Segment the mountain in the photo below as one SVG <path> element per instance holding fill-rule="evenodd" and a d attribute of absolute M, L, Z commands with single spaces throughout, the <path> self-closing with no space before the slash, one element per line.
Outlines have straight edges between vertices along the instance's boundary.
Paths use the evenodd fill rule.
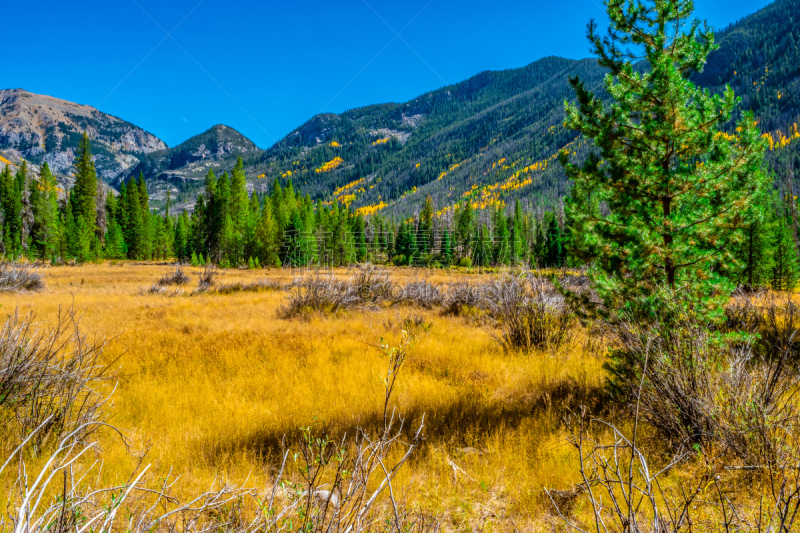
<path fill-rule="evenodd" d="M 800 135 L 797 124 L 800 120 L 800 4 L 794 0 L 779 0 L 719 32 L 716 39 L 719 49 L 711 54 L 704 70 L 693 78 L 695 82 L 717 93 L 722 92 L 727 84 L 742 98 L 735 119 L 745 110 L 752 111 L 758 119 L 760 128 L 771 142 L 766 162 L 782 184 L 787 177 L 800 176 Z M 793 185 L 796 189 L 800 182 L 796 178 Z M 733 130 L 733 123 L 727 126 Z"/>
<path fill-rule="evenodd" d="M 594 59 L 574 60 L 548 56 L 520 69 L 483 72 L 467 80 L 422 95 L 407 102 L 372 105 L 336 114 L 319 114 L 264 151 L 234 129 L 220 124 L 170 150 L 154 137 L 128 123 L 86 107 L 20 91 L 0 91 L 0 148 L 13 148 L 0 153 L 8 158 L 23 156 L 34 162 L 48 161 L 59 170 L 67 172 L 78 133 L 86 128 L 92 135 L 102 177 L 113 185 L 142 172 L 148 181 L 153 206 L 161 208 L 169 189 L 177 209 L 192 207 L 209 168 L 218 173 L 231 169 L 241 155 L 251 190 L 266 193 L 275 179 L 293 184 L 316 200 L 343 202 L 366 214 L 376 213 L 405 218 L 418 211 L 429 193 L 440 214 L 446 215 L 456 203 L 468 199 L 477 207 L 512 204 L 518 198 L 538 209 L 553 208 L 570 188 L 556 157 L 564 149 L 580 157 L 592 149 L 592 144 L 563 128 L 563 101 L 573 97 L 568 78 L 577 76 L 602 97 L 605 72 Z M 780 183 L 797 176 L 793 186 L 800 188 L 800 135 L 796 126 L 800 113 L 800 1 L 780 0 L 716 33 L 719 49 L 711 54 L 704 71 L 693 76 L 695 82 L 718 94 L 729 84 L 742 99 L 734 121 L 744 110 L 753 110 L 771 145 L 766 161 Z M 723 128 L 731 132 L 735 126 L 733 120 Z"/>
<path fill-rule="evenodd" d="M 118 186 L 123 179 L 138 176 L 141 172 L 148 181 L 151 197 L 157 205 L 164 200 L 168 188 L 177 194 L 177 208 L 191 207 L 209 169 L 219 172 L 233 167 L 239 156 L 249 163 L 263 152 L 251 141 L 234 129 L 224 125 L 216 125 L 200 135 L 193 137 L 177 146 L 150 153 L 137 164 L 115 180 L 113 185 Z"/>
<path fill-rule="evenodd" d="M 507 198 L 523 193 L 551 203 L 565 193 L 565 183 L 548 159 L 560 149 L 575 141 L 576 135 L 562 128 L 564 100 L 572 95 L 568 80 L 570 76 L 579 76 L 598 89 L 604 73 L 593 60 L 578 61 L 549 56 L 520 69 L 481 73 L 463 82 L 428 93 L 403 104 L 384 104 L 355 109 L 339 115 L 329 114 L 316 116 L 264 153 L 253 167 L 253 174 L 265 176 L 266 185 L 275 177 L 291 178 L 300 189 L 315 198 L 329 198 L 333 195 L 368 213 L 380 208 L 388 214 L 405 215 L 418 209 L 427 194 L 431 194 L 437 207 L 443 208 L 461 200 L 467 192 L 479 206 L 498 199 L 490 192 L 484 196 L 484 188 L 507 181 L 510 169 L 536 167 L 506 186 Z M 533 180 L 523 187 L 515 187 L 528 178 Z"/>
<path fill-rule="evenodd" d="M 337 198 L 368 214 L 376 212 L 405 217 L 417 212 L 429 193 L 439 211 L 444 214 L 456 203 L 468 197 L 477 207 L 501 203 L 509 204 L 518 198 L 540 208 L 552 207 L 570 187 L 555 156 L 562 148 L 581 156 L 591 150 L 591 144 L 562 128 L 564 100 L 573 97 L 567 78 L 577 75 L 594 91 L 603 97 L 602 81 L 606 72 L 593 60 L 576 60 L 548 57 L 520 69 L 481 73 L 469 80 L 426 94 L 404 104 L 374 105 L 342 113 L 317 115 L 264 153 L 248 174 L 267 178 L 254 180 L 256 189 L 270 183 L 275 176 L 292 182 L 314 198 Z M 771 145 L 766 162 L 782 184 L 788 175 L 800 176 L 800 135 L 796 125 L 800 111 L 800 1 L 780 0 L 716 33 L 719 49 L 710 55 L 704 71 L 693 76 L 696 83 L 718 93 L 730 84 L 742 100 L 733 121 L 724 127 L 730 132 L 742 111 L 753 110 Z"/>
<path fill-rule="evenodd" d="M 55 173 L 68 174 L 82 133 L 86 131 L 91 139 L 98 174 L 105 182 L 110 182 L 136 165 L 147 154 L 166 149 L 166 144 L 153 135 L 130 123 L 113 116 L 103 113 L 92 107 L 32 93 L 21 89 L 0 90 L 0 154 L 7 160 L 15 162 L 23 158 L 37 165 L 46 161 Z"/>

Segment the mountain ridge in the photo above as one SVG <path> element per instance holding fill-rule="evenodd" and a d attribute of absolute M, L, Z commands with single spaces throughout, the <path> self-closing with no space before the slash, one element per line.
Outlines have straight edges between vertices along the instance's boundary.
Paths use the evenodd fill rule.
<path fill-rule="evenodd" d="M 6 159 L 25 159 L 37 165 L 47 162 L 53 171 L 60 174 L 68 174 L 82 133 L 86 131 L 92 141 L 98 175 L 107 183 L 137 163 L 146 154 L 166 148 L 166 144 L 154 135 L 120 118 L 102 112 L 91 106 L 74 103 L 46 95 L 41 95 L 22 89 L 0 90 L 0 148 Z"/>
<path fill-rule="evenodd" d="M 518 69 L 485 70 L 463 81 L 422 94 L 406 102 L 362 106 L 339 113 L 322 113 L 311 117 L 265 151 L 231 127 L 218 125 L 175 146 L 149 151 L 108 181 L 115 185 L 142 172 L 148 182 L 154 206 L 161 207 L 169 189 L 178 209 L 192 207 L 209 169 L 218 173 L 232 168 L 238 156 L 243 158 L 250 191 L 267 192 L 276 178 L 284 185 L 291 179 L 297 189 L 317 200 L 338 201 L 366 214 L 379 213 L 403 218 L 418 211 L 428 194 L 443 216 L 457 203 L 468 200 L 478 207 L 508 204 L 518 199 L 535 209 L 552 209 L 569 190 L 569 184 L 555 159 L 558 152 L 565 149 L 581 158 L 592 146 L 563 127 L 563 102 L 574 97 L 568 79 L 576 75 L 602 97 L 605 72 L 594 59 L 574 60 L 549 55 Z M 710 55 L 704 71 L 693 76 L 696 83 L 718 93 L 729 83 L 743 99 L 734 119 L 744 110 L 754 110 L 772 147 L 766 158 L 771 171 L 781 172 L 786 166 L 800 169 L 800 136 L 794 126 L 800 117 L 800 5 L 790 0 L 778 0 L 716 33 L 720 49 Z"/>

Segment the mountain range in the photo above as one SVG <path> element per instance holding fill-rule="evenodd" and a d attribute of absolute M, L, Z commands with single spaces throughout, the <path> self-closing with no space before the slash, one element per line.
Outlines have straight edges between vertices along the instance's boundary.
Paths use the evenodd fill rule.
<path fill-rule="evenodd" d="M 0 91 L 0 156 L 15 163 L 22 158 L 38 165 L 45 161 L 66 180 L 80 133 L 86 129 L 91 137 L 99 175 L 112 187 L 141 172 L 147 180 L 153 206 L 162 206 L 169 189 L 179 208 L 191 208 L 209 169 L 219 172 L 231 169 L 237 158 L 242 156 L 251 191 L 268 191 L 275 179 L 292 182 L 304 194 L 326 201 L 336 199 L 364 212 L 406 217 L 418 211 L 429 193 L 439 213 L 446 216 L 453 205 L 468 198 L 477 207 L 510 203 L 519 198 L 533 207 L 552 208 L 570 187 L 555 156 L 565 149 L 580 156 L 592 148 L 590 144 L 562 127 L 564 100 L 573 97 L 568 78 L 578 76 L 593 90 L 603 95 L 604 70 L 592 59 L 574 60 L 548 56 L 520 69 L 484 72 L 462 82 L 420 96 L 408 102 L 372 105 L 337 114 L 319 114 L 264 151 L 231 127 L 219 125 L 172 148 L 144 130 L 96 109 L 18 90 Z M 795 0 L 780 0 L 716 33 L 719 49 L 710 55 L 704 71 L 693 76 L 695 82 L 713 92 L 721 92 L 729 84 L 742 99 L 737 114 L 752 109 L 771 146 L 766 158 L 778 181 L 793 179 L 800 162 L 800 136 L 796 124 L 800 110 L 800 3 Z M 724 128 L 733 129 L 733 121 Z"/>

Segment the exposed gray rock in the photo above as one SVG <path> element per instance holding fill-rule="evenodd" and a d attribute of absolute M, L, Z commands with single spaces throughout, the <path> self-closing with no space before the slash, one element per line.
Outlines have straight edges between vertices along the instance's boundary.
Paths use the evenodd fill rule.
<path fill-rule="evenodd" d="M 98 175 L 104 182 L 108 183 L 138 164 L 146 155 L 167 149 L 166 144 L 153 135 L 132 124 L 110 115 L 105 114 L 92 107 L 73 103 L 47 96 L 34 94 L 20 89 L 0 90 L 0 150 L 9 153 L 13 150 L 32 163 L 38 165 L 46 161 L 54 173 L 65 174 L 69 172 L 80 137 L 85 130 L 91 140 Z"/>

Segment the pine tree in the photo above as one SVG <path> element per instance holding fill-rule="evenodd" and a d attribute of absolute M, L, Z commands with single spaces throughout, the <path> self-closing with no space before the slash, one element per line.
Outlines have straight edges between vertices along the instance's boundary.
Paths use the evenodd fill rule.
<path fill-rule="evenodd" d="M 576 78 L 570 80 L 579 102 L 566 105 L 566 126 L 593 140 L 601 154 L 591 154 L 581 168 L 570 163 L 566 151 L 559 157 L 579 196 L 590 195 L 609 207 L 610 215 L 601 218 L 587 211 L 573 209 L 569 217 L 587 230 L 591 244 L 601 252 L 594 274 L 605 281 L 600 284 L 605 299 L 649 292 L 657 284 L 691 283 L 697 294 L 729 294 L 730 283 L 723 279 L 715 266 L 735 263 L 731 245 L 741 237 L 742 214 L 751 204 L 753 195 L 769 186 L 761 167 L 765 145 L 751 113 L 743 114 L 734 137 L 719 134 L 717 127 L 729 120 L 737 101 L 729 87 L 723 95 L 713 95 L 696 87 L 690 80 L 691 74 L 701 70 L 709 53 L 716 48 L 711 30 L 694 22 L 684 33 L 685 23 L 693 12 L 692 0 L 655 0 L 645 3 L 608 0 L 606 4 L 612 26 L 606 39 L 600 36 L 593 21 L 587 34 L 601 65 L 609 70 L 604 87 L 615 103 L 608 108 Z M 648 68 L 640 69 L 628 46 L 642 51 Z"/>
<path fill-rule="evenodd" d="M 97 178 L 91 151 L 91 145 L 88 134 L 84 132 L 78 147 L 73 164 L 75 183 L 70 193 L 70 201 L 72 208 L 72 214 L 75 219 L 82 219 L 85 226 L 94 234 L 96 226 L 96 212 Z"/>
<path fill-rule="evenodd" d="M 241 157 L 239 157 L 231 175 L 230 194 L 228 205 L 228 209 L 232 225 L 233 241 L 230 245 L 229 253 L 232 257 L 232 260 L 237 263 L 244 260 L 246 235 L 249 219 L 249 202 L 247 192 L 246 178 Z"/>
<path fill-rule="evenodd" d="M 538 268 L 543 268 L 546 266 L 548 249 L 547 235 L 546 230 L 548 226 L 545 217 L 536 222 L 535 231 L 535 237 L 531 251 L 532 260 Z"/>
<path fill-rule="evenodd" d="M 431 195 L 427 195 L 423 208 L 419 216 L 419 226 L 418 243 L 420 247 L 420 253 L 424 256 L 430 254 L 433 250 L 434 246 L 433 223 L 434 209 Z"/>
<path fill-rule="evenodd" d="M 553 213 L 547 213 L 544 220 L 544 224 L 546 227 L 546 250 L 544 266 L 548 268 L 558 268 L 562 266 L 563 249 L 562 244 L 562 232 L 557 219 Z"/>
<path fill-rule="evenodd" d="M 760 198 L 756 200 L 755 207 L 745 214 L 746 223 L 743 229 L 743 239 L 735 248 L 735 253 L 738 259 L 738 263 L 728 274 L 740 284 L 746 285 L 751 288 L 765 286 L 770 282 L 773 258 L 771 241 L 773 237 L 778 220 L 776 212 L 770 204 L 770 199 Z M 773 205 L 777 202 L 772 200 Z"/>
<path fill-rule="evenodd" d="M 448 265 L 452 263 L 453 256 L 451 239 L 450 235 L 449 230 L 445 228 L 442 238 L 441 250 L 440 254 L 442 261 L 443 265 Z"/>
<path fill-rule="evenodd" d="M 392 259 L 395 264 L 401 263 L 404 264 L 408 264 L 409 255 L 411 247 L 411 239 L 409 225 L 403 222 L 398 229 L 397 236 L 395 241 L 394 252 Z M 397 259 L 396 262 L 393 260 Z"/>
<path fill-rule="evenodd" d="M 511 235 L 508 226 L 507 220 L 503 213 L 502 208 L 498 208 L 495 215 L 496 218 L 494 227 L 495 233 L 495 238 L 493 244 L 493 261 L 499 265 L 505 265 L 509 263 L 510 257 L 510 239 Z"/>
<path fill-rule="evenodd" d="M 41 167 L 38 186 L 31 187 L 34 223 L 32 232 L 33 244 L 38 256 L 43 259 L 51 257 L 55 251 L 56 238 L 58 219 L 58 209 L 57 186 L 56 181 L 50 170 L 46 161 Z"/>
<path fill-rule="evenodd" d="M 466 200 L 457 211 L 456 217 L 457 221 L 456 226 L 456 239 L 457 243 L 460 248 L 460 257 L 470 257 L 473 233 L 474 215 L 470 201 Z"/>
<path fill-rule="evenodd" d="M 146 228 L 139 197 L 139 188 L 134 181 L 130 181 L 125 188 L 121 187 L 120 198 L 123 224 L 122 224 L 125 241 L 128 246 L 128 257 L 134 259 L 144 259 L 146 250 L 145 242 L 146 236 Z"/>
<path fill-rule="evenodd" d="M 175 226 L 174 249 L 175 254 L 178 260 L 182 262 L 186 260 L 189 254 L 189 219 L 185 210 L 177 218 Z"/>
<path fill-rule="evenodd" d="M 367 252 L 366 237 L 365 222 L 362 215 L 357 215 L 355 221 L 354 230 L 356 254 L 356 261 L 363 264 L 367 259 Z"/>
<path fill-rule="evenodd" d="M 480 267 L 489 266 L 492 260 L 492 243 L 489 231 L 485 224 L 481 224 L 478 229 L 474 244 L 473 261 L 473 265 Z"/>
<path fill-rule="evenodd" d="M 525 240 L 525 236 L 524 217 L 520 200 L 518 198 L 515 202 L 513 222 L 510 226 L 512 263 L 516 264 L 524 261 L 524 251 L 527 247 Z"/>
<path fill-rule="evenodd" d="M 797 283 L 799 274 L 798 255 L 793 235 L 792 224 L 787 205 L 790 199 L 783 202 L 776 202 L 777 217 L 772 229 L 771 242 L 772 251 L 771 272 L 771 287 L 777 291 L 792 291 Z"/>
<path fill-rule="evenodd" d="M 255 230 L 256 253 L 256 257 L 263 266 L 280 266 L 279 254 L 280 246 L 278 242 L 278 233 L 277 224 L 272 214 L 272 203 L 266 200 L 263 204 L 259 220 Z"/>

